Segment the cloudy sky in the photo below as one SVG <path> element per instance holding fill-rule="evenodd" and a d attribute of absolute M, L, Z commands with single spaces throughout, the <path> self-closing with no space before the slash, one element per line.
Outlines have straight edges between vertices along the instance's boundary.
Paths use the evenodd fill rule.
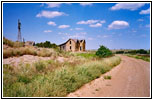
<path fill-rule="evenodd" d="M 100 45 L 104 45 L 111 49 L 141 49 L 139 48 L 147 49 L 151 48 L 150 47 L 150 3 L 3 3 L 3 35 L 7 38 L 16 42 L 17 38 L 17 22 L 19 18 L 21 22 L 21 29 L 22 37 L 27 41 L 43 42 L 47 40 L 53 43 L 60 44 L 64 42 L 70 38 L 79 39 L 86 39 L 86 49 L 98 49 Z"/>

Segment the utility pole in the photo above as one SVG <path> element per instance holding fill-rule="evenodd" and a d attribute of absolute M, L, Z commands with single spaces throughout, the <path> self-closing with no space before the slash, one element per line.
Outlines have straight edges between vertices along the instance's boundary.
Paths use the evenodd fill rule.
<path fill-rule="evenodd" d="M 18 42 L 22 42 L 21 33 L 21 23 L 19 19 L 18 20 Z"/>

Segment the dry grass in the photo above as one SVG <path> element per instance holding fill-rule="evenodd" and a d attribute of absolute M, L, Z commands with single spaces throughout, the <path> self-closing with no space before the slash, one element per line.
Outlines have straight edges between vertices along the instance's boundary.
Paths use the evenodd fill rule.
<path fill-rule="evenodd" d="M 29 47 L 21 47 L 19 48 L 11 48 L 3 49 L 3 58 L 6 58 L 16 56 L 28 55 L 32 55 L 37 56 L 35 55 L 43 57 L 57 56 L 58 55 L 58 51 L 57 53 L 54 49 L 49 48 L 51 49 L 43 48 Z"/>

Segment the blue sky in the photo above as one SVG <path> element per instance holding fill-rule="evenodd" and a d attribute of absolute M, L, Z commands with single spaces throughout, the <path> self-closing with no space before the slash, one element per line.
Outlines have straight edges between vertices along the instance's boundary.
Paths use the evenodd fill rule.
<path fill-rule="evenodd" d="M 70 38 L 81 39 L 86 39 L 86 49 L 98 49 L 100 45 L 104 45 L 111 49 L 150 49 L 150 3 L 3 3 L 3 36 L 11 40 L 16 41 L 18 32 L 17 27 L 17 22 L 19 18 L 21 22 L 21 31 L 22 37 L 27 41 L 43 42 L 47 40 L 53 43 L 60 44 L 64 42 Z"/>

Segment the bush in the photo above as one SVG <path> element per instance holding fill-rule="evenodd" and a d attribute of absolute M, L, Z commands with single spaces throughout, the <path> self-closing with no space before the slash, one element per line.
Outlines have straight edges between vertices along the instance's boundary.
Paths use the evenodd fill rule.
<path fill-rule="evenodd" d="M 107 57 L 112 56 L 112 53 L 109 49 L 104 46 L 100 46 L 100 47 L 96 53 L 97 56 L 102 57 Z"/>
<path fill-rule="evenodd" d="M 55 43 L 51 43 L 48 41 L 44 42 L 43 44 L 43 42 L 35 44 L 35 45 L 39 47 L 50 48 L 57 48 L 58 47 Z"/>
<path fill-rule="evenodd" d="M 116 51 L 116 54 L 123 54 L 125 52 L 123 51 Z"/>

